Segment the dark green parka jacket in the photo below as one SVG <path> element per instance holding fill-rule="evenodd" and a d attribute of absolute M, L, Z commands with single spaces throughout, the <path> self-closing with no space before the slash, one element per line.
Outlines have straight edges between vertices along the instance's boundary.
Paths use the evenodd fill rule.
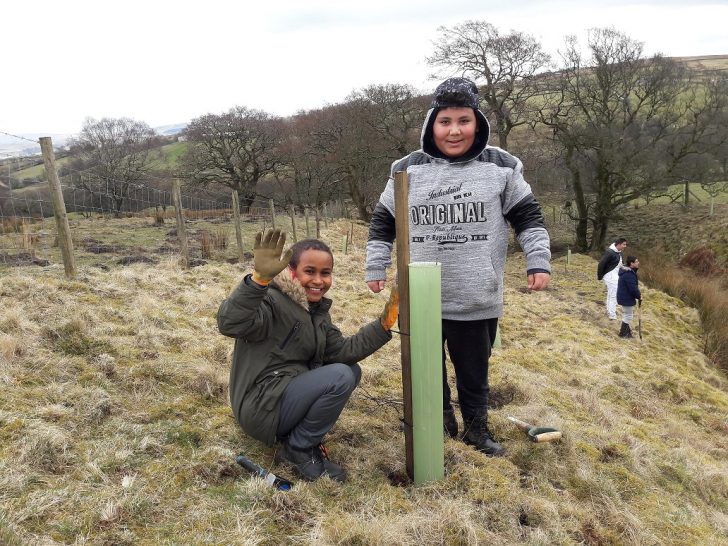
<path fill-rule="evenodd" d="M 329 312 L 332 301 L 326 298 L 309 308 L 304 289 L 297 280 L 292 280 L 287 268 L 267 287 L 259 287 L 247 277 L 220 306 L 217 317 L 219 332 L 235 339 L 235 344 L 229 384 L 231 406 L 238 423 L 247 434 L 269 445 L 275 442 L 280 413 L 280 397 L 291 379 L 299 374 L 329 363 L 355 363 L 370 355 L 391 339 L 391 334 L 383 329 L 378 319 L 364 326 L 354 335 L 347 338 L 332 324 Z"/>

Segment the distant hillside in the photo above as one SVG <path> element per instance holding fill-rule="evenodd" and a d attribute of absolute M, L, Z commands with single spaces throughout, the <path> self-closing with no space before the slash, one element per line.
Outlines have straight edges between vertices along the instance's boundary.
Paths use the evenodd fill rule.
<path fill-rule="evenodd" d="M 674 60 L 685 63 L 691 68 L 699 70 L 728 70 L 728 55 L 708 55 L 704 56 L 673 57 Z"/>
<path fill-rule="evenodd" d="M 72 134 L 51 133 L 23 133 L 16 136 L 21 138 L 0 134 L 0 158 L 9 157 L 20 157 L 32 155 L 41 154 L 40 145 L 36 143 L 41 136 L 51 136 L 54 146 L 62 149 L 73 136 Z"/>
<path fill-rule="evenodd" d="M 77 134 L 59 133 L 22 133 L 17 135 L 17 137 L 7 135 L 0 133 L 0 159 L 8 157 L 19 157 L 37 155 L 41 153 L 40 146 L 37 142 L 40 137 L 51 136 L 55 148 L 64 148 Z M 152 128 L 159 134 L 163 136 L 173 136 L 181 132 L 187 127 L 187 123 L 178 123 L 176 124 L 166 125 Z"/>

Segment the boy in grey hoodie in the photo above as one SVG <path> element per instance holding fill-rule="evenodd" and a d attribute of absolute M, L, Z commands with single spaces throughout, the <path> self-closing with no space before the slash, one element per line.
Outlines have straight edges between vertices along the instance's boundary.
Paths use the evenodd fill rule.
<path fill-rule="evenodd" d="M 526 256 L 529 290 L 545 289 L 550 279 L 550 243 L 541 208 L 523 177 L 521 160 L 501 149 L 487 145 L 489 130 L 487 119 L 479 109 L 477 86 L 465 78 L 450 78 L 437 87 L 423 126 L 420 149 L 393 163 L 389 180 L 373 212 L 368 238 L 365 281 L 374 293 L 384 288 L 395 236 L 394 173 L 406 170 L 409 178 L 410 255 L 412 261 L 435 261 L 442 264 L 442 331 L 455 371 L 459 402 L 465 428 L 462 440 L 488 455 L 501 457 L 506 451 L 492 436 L 487 426 L 488 364 L 499 318 L 503 311 L 503 278 L 510 223 Z M 451 438 L 458 435 L 458 426 L 451 403 L 443 350 L 444 424 Z"/>

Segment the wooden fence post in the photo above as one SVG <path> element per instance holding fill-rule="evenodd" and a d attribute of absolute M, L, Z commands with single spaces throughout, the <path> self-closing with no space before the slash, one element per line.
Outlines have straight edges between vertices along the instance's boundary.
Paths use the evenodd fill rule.
<path fill-rule="evenodd" d="M 34 247 L 32 243 L 32 239 L 27 221 L 24 217 L 21 224 L 22 240 L 22 246 L 23 250 L 27 250 L 33 258 L 35 256 L 35 251 Z"/>
<path fill-rule="evenodd" d="M 244 261 L 244 255 L 243 240 L 242 236 L 240 212 L 239 197 L 237 191 L 233 189 L 232 193 L 233 215 L 235 227 L 237 245 L 238 247 L 239 261 L 242 262 Z"/>
<path fill-rule="evenodd" d="M 291 218 L 293 242 L 297 242 L 297 233 L 295 217 L 295 209 L 294 205 L 290 205 L 289 208 L 289 214 Z"/>
<path fill-rule="evenodd" d="M 274 202 L 272 198 L 269 201 L 270 213 L 271 217 L 272 229 L 276 229 L 275 208 Z"/>
<path fill-rule="evenodd" d="M 309 211 L 307 206 L 305 206 L 304 209 L 305 218 L 306 230 L 306 238 L 310 238 L 309 214 Z"/>
<path fill-rule="evenodd" d="M 189 268 L 189 258 L 188 243 L 186 233 L 184 216 L 182 206 L 181 188 L 179 179 L 175 179 L 173 186 L 173 195 L 177 224 L 177 232 L 182 258 L 182 267 L 185 269 Z"/>
<path fill-rule="evenodd" d="M 327 205 L 325 202 L 323 205 L 323 216 L 325 228 L 328 228 L 328 220 L 327 215 L 328 217 Z"/>
<path fill-rule="evenodd" d="M 55 165 L 55 158 L 53 150 L 52 142 L 50 137 L 41 137 L 39 140 L 41 147 L 44 163 L 49 185 L 50 191 L 58 233 L 58 239 L 64 264 L 65 274 L 67 278 L 75 278 L 76 274 L 75 258 L 73 252 L 73 243 L 60 181 L 58 177 Z"/>
<path fill-rule="evenodd" d="M 405 334 L 401 336 L 401 357 L 403 388 L 405 450 L 406 470 L 409 477 L 414 480 L 414 465 L 412 389 L 410 331 L 409 280 L 409 264 L 410 260 L 409 237 L 408 177 L 406 172 L 398 171 L 395 175 L 395 214 L 396 236 L 397 266 L 397 279 L 400 300 L 399 309 L 399 330 Z M 441 404 L 441 400 L 436 400 L 432 404 Z"/>
<path fill-rule="evenodd" d="M 320 239 L 320 216 L 318 207 L 315 207 L 314 210 L 315 217 L 316 237 L 318 239 Z"/>

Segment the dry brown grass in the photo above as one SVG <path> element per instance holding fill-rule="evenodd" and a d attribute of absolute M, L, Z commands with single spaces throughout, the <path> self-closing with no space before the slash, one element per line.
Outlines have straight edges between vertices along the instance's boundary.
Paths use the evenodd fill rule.
<path fill-rule="evenodd" d="M 602 309 L 603 286 L 594 279 L 595 261 L 585 256 L 555 259 L 552 287 L 543 293 L 524 293 L 523 257 L 511 255 L 506 278 L 506 315 L 501 324 L 502 346 L 492 357 L 492 393 L 506 405 L 491 411 L 493 429 L 509 451 L 504 459 L 488 459 L 456 440 L 445 441 L 446 478 L 421 487 L 393 486 L 389 476 L 401 476 L 404 468 L 403 438 L 399 428 L 401 389 L 398 338 L 363 363 L 363 381 L 327 441 L 333 458 L 346 464 L 351 477 L 347 484 L 297 482 L 291 492 L 278 492 L 240 472 L 233 459 L 240 450 L 269 467 L 275 453 L 239 432 L 227 402 L 227 376 L 232 342 L 216 332 L 216 308 L 250 265 L 210 264 L 183 272 L 174 256 L 153 267 L 140 264 L 106 271 L 82 265 L 78 280 L 64 280 L 62 267 L 3 270 L 0 284 L 0 544 L 728 544 L 728 379 L 701 353 L 704 342 L 698 312 L 679 299 L 645 286 L 644 340 L 620 341 Z M 387 295 L 372 295 L 363 283 L 365 227 L 355 224 L 354 242 L 345 257 L 340 248 L 350 223 L 334 222 L 322 234 L 336 252 L 333 317 L 346 334 L 378 315 Z M 562 442 L 536 446 L 505 418 L 509 415 L 564 430 Z M 291 478 L 289 468 L 274 468 Z"/>
<path fill-rule="evenodd" d="M 672 265 L 664 255 L 654 252 L 644 253 L 647 266 L 643 268 L 642 277 L 654 286 L 686 302 L 691 306 L 697 308 L 700 315 L 703 334 L 703 351 L 717 365 L 728 371 L 728 295 L 725 290 L 727 285 L 725 276 L 716 264 L 712 252 L 706 253 L 707 249 L 703 247 L 687 253 L 681 261 L 682 268 Z"/>

